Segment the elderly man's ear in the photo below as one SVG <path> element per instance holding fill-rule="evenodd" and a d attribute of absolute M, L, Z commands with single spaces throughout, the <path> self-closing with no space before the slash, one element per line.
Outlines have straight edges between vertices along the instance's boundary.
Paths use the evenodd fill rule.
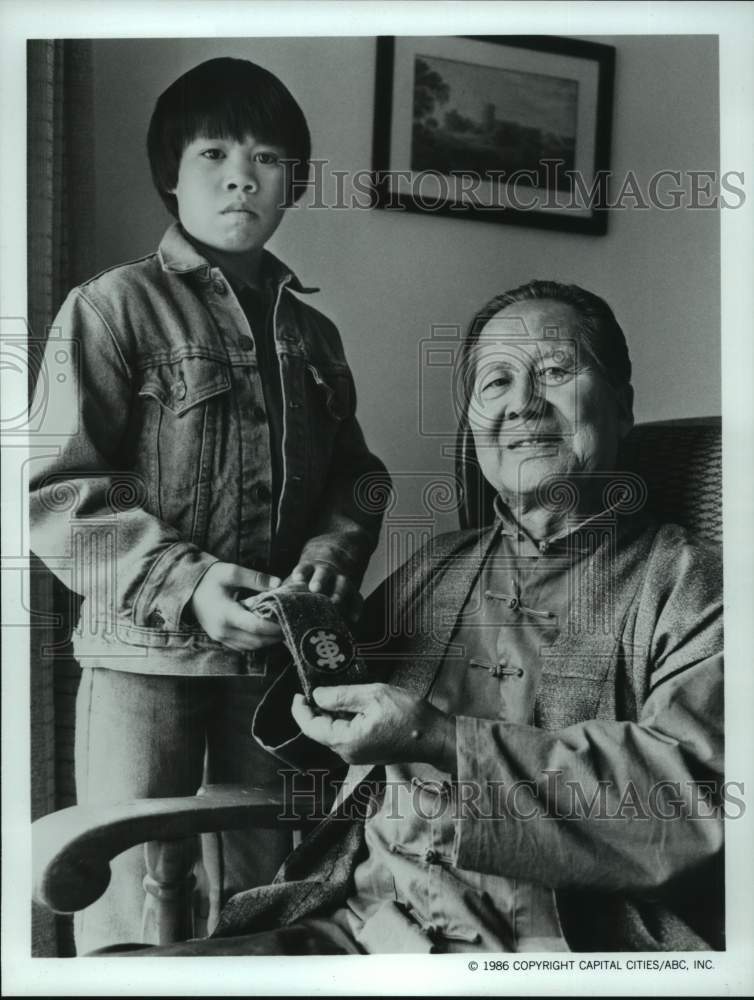
<path fill-rule="evenodd" d="M 625 438 L 634 426 L 634 420 L 633 407 L 634 395 L 633 388 L 630 384 L 619 387 L 616 391 L 618 406 L 619 424 L 619 428 L 621 439 Z"/>

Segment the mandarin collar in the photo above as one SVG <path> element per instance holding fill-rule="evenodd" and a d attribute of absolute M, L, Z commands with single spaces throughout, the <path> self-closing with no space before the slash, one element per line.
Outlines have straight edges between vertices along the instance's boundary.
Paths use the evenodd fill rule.
<path fill-rule="evenodd" d="M 620 509 L 620 500 L 578 521 L 565 521 L 567 526 L 541 539 L 534 539 L 516 519 L 499 494 L 494 497 L 493 506 L 499 534 L 514 538 L 520 541 L 525 540 L 538 550 L 541 555 L 554 550 L 561 553 L 564 547 L 570 552 L 587 551 L 590 547 L 578 544 L 579 535 L 593 523 L 609 519 L 617 523 L 619 533 L 623 534 L 630 526 L 647 520 L 641 512 L 628 514 Z"/>

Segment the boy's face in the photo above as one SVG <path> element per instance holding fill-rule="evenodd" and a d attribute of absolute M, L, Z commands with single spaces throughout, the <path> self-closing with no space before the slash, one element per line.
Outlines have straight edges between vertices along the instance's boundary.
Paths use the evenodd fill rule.
<path fill-rule="evenodd" d="M 236 140 L 198 136 L 185 147 L 180 161 L 176 186 L 171 192 L 176 196 L 180 221 L 186 231 L 196 239 L 220 251 L 235 253 L 246 253 L 261 250 L 280 224 L 285 208 L 287 173 L 284 163 L 285 153 L 282 147 L 256 140 L 253 135 L 247 134 L 242 142 Z"/>

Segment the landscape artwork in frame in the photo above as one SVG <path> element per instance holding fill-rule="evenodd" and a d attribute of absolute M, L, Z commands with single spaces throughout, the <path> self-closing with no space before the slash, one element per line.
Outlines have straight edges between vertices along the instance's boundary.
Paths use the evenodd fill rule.
<path fill-rule="evenodd" d="M 381 207 L 598 234 L 606 233 L 614 57 L 614 48 L 601 44 L 544 36 L 386 37 L 378 39 L 373 161 L 377 206 Z"/>

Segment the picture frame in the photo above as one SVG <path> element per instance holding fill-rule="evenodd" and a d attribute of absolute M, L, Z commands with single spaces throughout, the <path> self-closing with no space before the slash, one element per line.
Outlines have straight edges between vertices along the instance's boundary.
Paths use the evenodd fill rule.
<path fill-rule="evenodd" d="M 381 208 L 598 235 L 606 234 L 615 54 L 615 48 L 604 44 L 553 36 L 384 36 L 377 39 L 373 156 L 374 204 Z"/>

